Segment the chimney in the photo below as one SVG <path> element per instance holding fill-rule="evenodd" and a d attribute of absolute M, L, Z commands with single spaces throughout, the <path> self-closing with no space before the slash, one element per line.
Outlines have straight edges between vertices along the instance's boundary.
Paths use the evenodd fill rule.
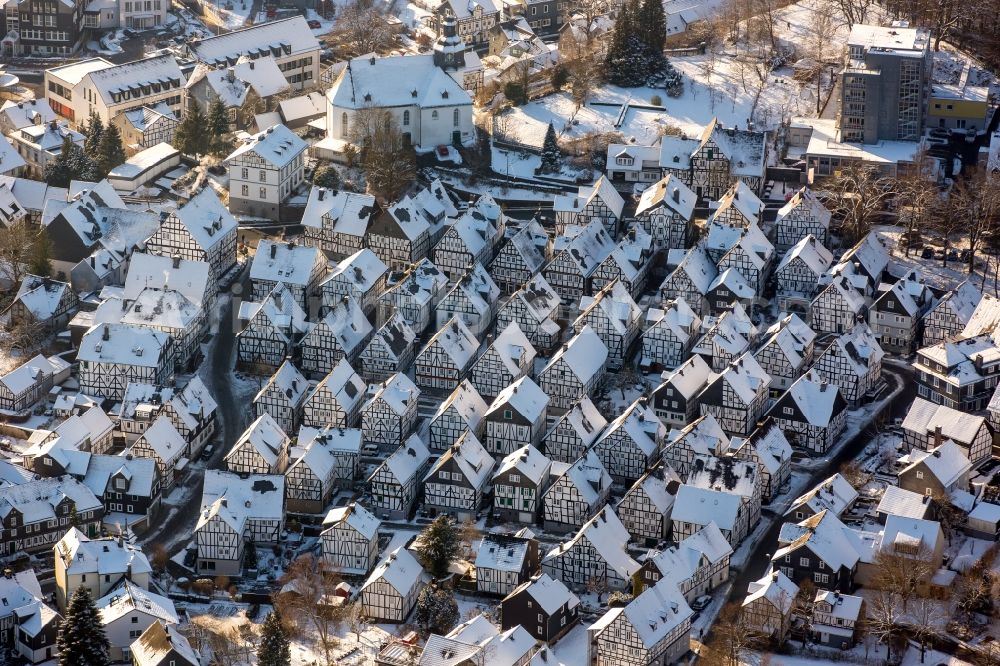
<path fill-rule="evenodd" d="M 934 448 L 939 447 L 942 443 L 942 427 L 939 425 L 935 427 L 934 434 Z"/>
<path fill-rule="evenodd" d="M 672 199 L 675 203 L 679 203 L 680 201 L 680 197 L 679 188 L 675 187 L 672 192 Z"/>
<path fill-rule="evenodd" d="M 173 255 L 172 260 L 172 265 L 174 269 L 179 269 L 181 258 L 179 255 Z"/>
<path fill-rule="evenodd" d="M 107 342 L 110 338 L 109 324 L 105 324 L 103 330 L 102 339 Z"/>
<path fill-rule="evenodd" d="M 231 83 L 234 82 L 235 78 L 235 73 L 234 68 L 230 67 L 227 70 L 226 76 L 227 80 Z"/>
<path fill-rule="evenodd" d="M 273 259 L 276 257 L 276 253 L 277 247 L 273 242 L 270 246 L 270 258 Z"/>

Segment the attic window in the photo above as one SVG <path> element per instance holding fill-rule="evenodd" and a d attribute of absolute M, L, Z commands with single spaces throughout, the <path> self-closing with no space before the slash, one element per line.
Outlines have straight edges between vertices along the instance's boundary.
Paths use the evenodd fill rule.
<path fill-rule="evenodd" d="M 411 90 L 411 96 L 412 98 L 416 98 L 418 96 L 418 92 L 416 89 L 412 89 L 414 90 Z"/>
<path fill-rule="evenodd" d="M 366 102 L 370 102 L 372 101 L 372 97 L 370 93 L 366 93 L 364 96 L 364 101 Z"/>
<path fill-rule="evenodd" d="M 448 91 L 443 91 L 442 94 L 442 98 L 444 99 L 448 99 L 449 95 Z"/>

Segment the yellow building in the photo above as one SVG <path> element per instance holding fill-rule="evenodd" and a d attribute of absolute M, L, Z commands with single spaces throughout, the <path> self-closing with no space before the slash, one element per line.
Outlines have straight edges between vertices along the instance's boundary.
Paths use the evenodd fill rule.
<path fill-rule="evenodd" d="M 928 104 L 928 127 L 955 130 L 968 130 L 983 131 L 986 127 L 989 96 L 987 87 L 979 86 L 944 84 L 932 85 L 931 95 Z"/>

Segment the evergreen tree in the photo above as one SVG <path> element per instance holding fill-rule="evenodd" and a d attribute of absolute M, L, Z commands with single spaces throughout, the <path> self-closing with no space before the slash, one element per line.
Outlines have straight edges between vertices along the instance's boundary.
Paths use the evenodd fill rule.
<path fill-rule="evenodd" d="M 57 645 L 59 652 L 59 666 L 105 666 L 110 663 L 109 654 L 109 642 L 99 616 L 98 611 L 88 589 L 82 585 L 76 591 L 71 599 L 57 636 Z"/>
<path fill-rule="evenodd" d="M 255 543 L 252 539 L 246 545 L 243 564 L 245 569 L 256 569 L 258 565 L 258 558 Z"/>
<path fill-rule="evenodd" d="M 91 112 L 88 122 L 84 131 L 85 136 L 84 151 L 87 155 L 97 155 L 104 130 L 104 126 L 100 118 L 96 112 Z"/>
<path fill-rule="evenodd" d="M 316 168 L 313 174 L 312 183 L 317 186 L 333 189 L 339 187 L 341 182 L 339 172 L 332 166 L 321 166 Z"/>
<path fill-rule="evenodd" d="M 287 666 L 291 663 L 289 640 L 278 615 L 272 611 L 267 616 L 263 625 L 261 641 L 257 651 L 258 666 Z"/>
<path fill-rule="evenodd" d="M 111 170 L 120 165 L 125 161 L 125 153 L 119 129 L 114 125 L 110 125 L 103 130 L 96 159 L 97 168 L 101 178 L 105 177 Z"/>
<path fill-rule="evenodd" d="M 550 121 L 547 129 L 541 153 L 541 173 L 551 173 L 558 172 L 560 168 L 561 154 L 558 144 L 554 127 Z"/>
<path fill-rule="evenodd" d="M 452 520 L 446 516 L 439 516 L 423 532 L 419 553 L 422 565 L 427 569 L 434 578 L 440 579 L 446 577 L 451 562 L 458 555 L 460 548 L 460 542 L 458 533 Z"/>
<path fill-rule="evenodd" d="M 642 0 L 638 10 L 639 17 L 638 26 L 640 30 L 639 36 L 653 54 L 662 53 L 665 47 L 666 31 L 666 18 L 661 0 Z"/>
<path fill-rule="evenodd" d="M 208 150 L 209 145 L 206 119 L 197 103 L 193 101 L 192 105 L 175 131 L 174 146 L 183 153 L 189 155 L 205 154 Z"/>
<path fill-rule="evenodd" d="M 207 121 L 208 131 L 208 139 L 210 143 L 210 151 L 213 155 L 224 157 L 230 153 L 232 145 L 229 138 L 230 125 L 227 111 L 220 98 L 215 98 L 210 107 Z"/>
<path fill-rule="evenodd" d="M 103 177 L 98 171 L 97 165 L 81 147 L 73 142 L 69 136 L 65 137 L 58 156 L 53 160 L 47 163 L 43 176 L 47 184 L 60 187 L 69 187 L 71 180 L 82 180 L 90 182 L 95 182 Z"/>
<path fill-rule="evenodd" d="M 452 592 L 444 589 L 436 589 L 431 586 L 425 586 L 418 596 L 415 611 L 415 619 L 417 623 L 425 633 L 445 634 L 452 629 L 459 619 L 459 612 L 457 602 Z"/>

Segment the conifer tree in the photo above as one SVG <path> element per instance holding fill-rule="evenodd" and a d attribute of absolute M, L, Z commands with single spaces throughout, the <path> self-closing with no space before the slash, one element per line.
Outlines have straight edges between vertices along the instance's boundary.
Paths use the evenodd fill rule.
<path fill-rule="evenodd" d="M 224 157 L 230 153 L 232 145 L 229 139 L 230 126 L 227 111 L 220 98 L 216 98 L 209 108 L 207 123 L 208 140 L 210 144 L 210 152 L 214 155 Z"/>
<path fill-rule="evenodd" d="M 105 177 L 111 170 L 120 165 L 125 161 L 125 153 L 120 133 L 118 127 L 114 125 L 108 125 L 102 133 L 101 138 L 96 159 L 98 170 L 102 177 Z"/>
<path fill-rule="evenodd" d="M 419 554 L 421 563 L 430 573 L 435 578 L 440 579 L 447 576 L 449 566 L 458 553 L 460 548 L 459 536 L 452 520 L 445 516 L 439 516 L 423 531 Z"/>
<path fill-rule="evenodd" d="M 174 146 L 183 153 L 189 155 L 205 154 L 208 150 L 209 145 L 206 119 L 197 103 L 193 102 L 190 108 L 177 128 L 174 139 Z"/>
<path fill-rule="evenodd" d="M 550 121 L 547 129 L 541 153 L 541 173 L 547 173 L 559 172 L 561 156 L 554 127 Z"/>
<path fill-rule="evenodd" d="M 291 663 L 289 640 L 278 615 L 272 611 L 267 616 L 263 625 L 262 636 L 257 652 L 258 666 L 287 666 Z"/>
<path fill-rule="evenodd" d="M 91 112 L 88 122 L 84 131 L 85 136 L 84 151 L 87 155 L 97 155 L 104 130 L 104 126 L 100 118 L 96 112 Z"/>
<path fill-rule="evenodd" d="M 95 161 L 78 145 L 73 142 L 70 136 L 65 137 L 58 156 L 53 160 L 47 163 L 44 172 L 44 179 L 47 184 L 59 187 L 69 187 L 71 181 L 76 180 L 95 182 L 104 176 L 99 174 Z"/>
<path fill-rule="evenodd" d="M 110 663 L 109 652 L 109 643 L 97 609 L 88 589 L 83 585 L 76 590 L 70 601 L 57 637 L 57 646 L 59 650 L 59 666 L 106 666 Z"/>

